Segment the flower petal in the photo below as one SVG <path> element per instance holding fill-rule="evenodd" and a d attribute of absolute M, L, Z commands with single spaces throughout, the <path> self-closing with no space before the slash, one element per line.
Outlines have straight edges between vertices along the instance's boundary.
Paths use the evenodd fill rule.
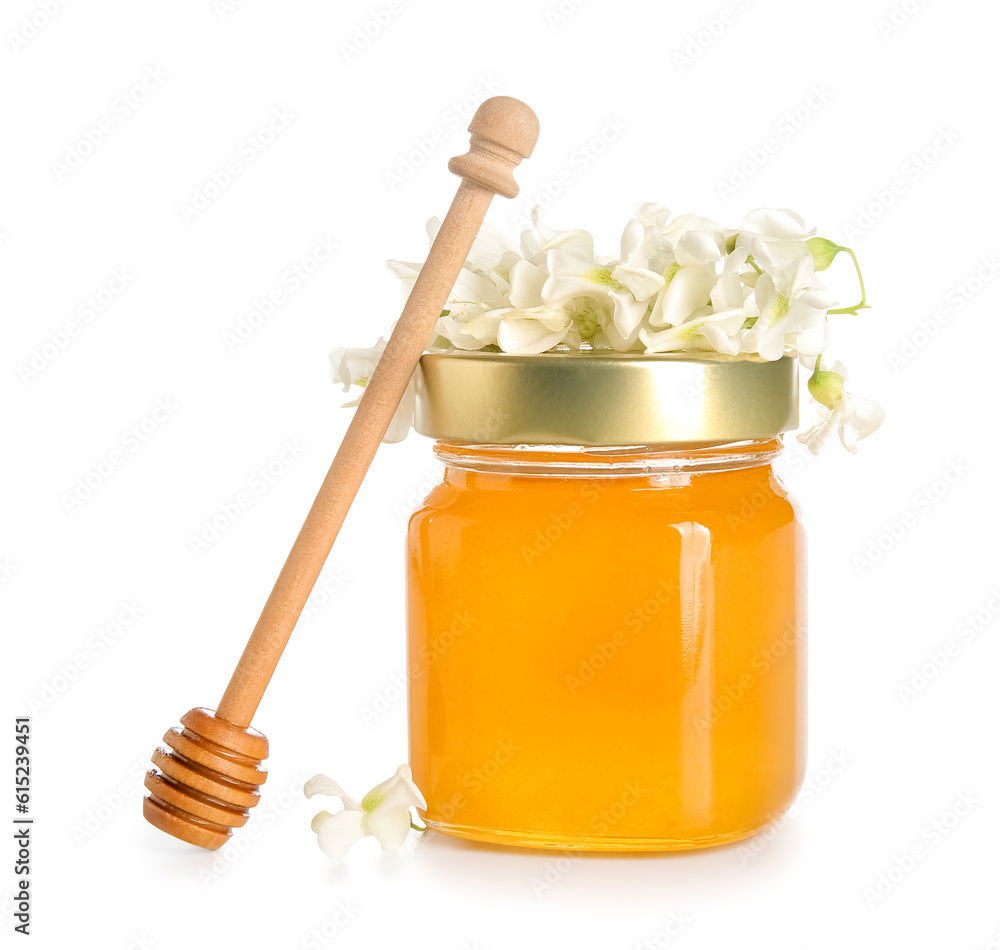
<path fill-rule="evenodd" d="M 511 267 L 510 274 L 510 289 L 509 300 L 511 305 L 516 308 L 525 308 L 538 307 L 543 303 L 542 290 L 548 275 L 544 268 L 536 266 L 525 260 L 520 260 Z"/>
<path fill-rule="evenodd" d="M 368 833 L 374 836 L 379 842 L 383 850 L 395 850 L 404 842 L 411 828 L 411 815 L 409 807 L 404 805 L 388 806 L 383 805 L 367 815 L 366 825 Z"/>
<path fill-rule="evenodd" d="M 545 306 L 554 308 L 564 306 L 576 297 L 590 296 L 597 297 L 606 296 L 609 288 L 584 277 L 575 275 L 552 274 L 546 280 L 542 289 L 542 301 Z"/>
<path fill-rule="evenodd" d="M 556 249 L 576 257 L 592 262 L 595 258 L 593 236 L 585 230 L 567 230 L 556 232 L 544 242 L 543 249 L 549 251 Z"/>
<path fill-rule="evenodd" d="M 681 324 L 692 312 L 705 304 L 716 281 L 716 276 L 713 270 L 692 266 L 679 268 L 663 292 L 658 297 L 649 321 L 654 326 L 675 326 Z"/>
<path fill-rule="evenodd" d="M 635 334 L 647 312 L 648 304 L 645 298 L 638 302 L 628 291 L 615 291 L 610 294 L 614 307 L 613 323 L 624 339 L 635 339 Z"/>
<path fill-rule="evenodd" d="M 510 353 L 531 354 L 544 352 L 562 341 L 571 326 L 571 319 L 561 311 L 547 310 L 545 319 L 540 319 L 538 315 L 532 315 L 530 311 L 512 311 L 502 319 L 496 341 L 503 351 Z"/>
<path fill-rule="evenodd" d="M 352 845 L 366 835 L 362 824 L 366 816 L 363 811 L 345 810 L 335 814 L 321 813 L 313 822 L 313 830 L 317 832 L 318 846 L 331 861 L 338 861 L 343 859 Z M 319 820 L 323 814 L 327 816 Z"/>
<path fill-rule="evenodd" d="M 664 288 L 665 281 L 663 276 L 646 268 L 624 264 L 619 264 L 612 271 L 611 277 L 632 293 L 636 301 L 646 302 Z"/>
<path fill-rule="evenodd" d="M 806 239 L 811 233 L 806 230 L 804 220 L 796 213 L 786 209 L 759 208 L 747 214 L 741 224 L 741 230 L 756 233 L 768 237 L 785 240 Z"/>
<path fill-rule="evenodd" d="M 795 349 L 799 356 L 813 356 L 821 354 L 826 350 L 829 340 L 829 333 L 828 322 L 824 316 L 818 323 L 799 331 L 795 334 Z"/>
<path fill-rule="evenodd" d="M 683 266 L 690 265 L 705 267 L 719 260 L 721 255 L 718 243 L 705 231 L 692 229 L 684 232 L 676 242 L 675 251 L 677 262 Z"/>
<path fill-rule="evenodd" d="M 495 344 L 497 334 L 503 314 L 507 312 L 505 308 L 474 315 L 464 323 L 456 323 L 451 336 L 454 345 L 462 349 L 477 349 L 488 345 Z"/>
<path fill-rule="evenodd" d="M 836 420 L 835 411 L 827 410 L 824 417 L 809 429 L 797 436 L 798 441 L 804 444 L 812 454 L 817 454 L 823 445 L 829 438 L 833 431 Z"/>
<path fill-rule="evenodd" d="M 323 774 L 318 774 L 307 780 L 303 788 L 306 799 L 318 794 L 340 798 L 346 809 L 360 811 L 362 805 L 346 794 L 338 783 Z"/>
<path fill-rule="evenodd" d="M 839 434 L 841 442 L 847 450 L 854 454 L 858 452 L 857 442 L 871 434 L 881 426 L 885 414 L 883 408 L 875 402 L 861 397 L 845 395 L 843 400 L 849 404 L 839 426 Z"/>
<path fill-rule="evenodd" d="M 640 249 L 643 243 L 645 231 L 642 222 L 634 218 L 629 221 L 624 230 L 622 235 L 620 247 L 620 257 L 623 262 L 628 262 L 633 255 Z"/>
<path fill-rule="evenodd" d="M 515 250 L 514 244 L 506 233 L 489 222 L 484 222 L 475 239 L 468 255 L 468 262 L 486 272 L 496 267 L 506 253 Z"/>
<path fill-rule="evenodd" d="M 381 783 L 368 792 L 364 798 L 364 802 L 374 802 L 369 811 L 373 811 L 379 808 L 400 806 L 426 808 L 426 803 L 420 791 L 412 781 L 412 774 L 408 765 L 401 764 L 392 777 Z"/>

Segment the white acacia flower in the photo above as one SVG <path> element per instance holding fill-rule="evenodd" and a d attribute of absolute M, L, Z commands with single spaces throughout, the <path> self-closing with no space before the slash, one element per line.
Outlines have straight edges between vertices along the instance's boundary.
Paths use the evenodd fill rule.
<path fill-rule="evenodd" d="M 572 318 L 565 311 L 544 307 L 506 308 L 489 311 L 470 318 L 461 328 L 459 335 L 476 342 L 474 348 L 495 344 L 504 352 L 522 354 L 533 354 L 543 352 L 562 342 L 573 324 Z"/>
<path fill-rule="evenodd" d="M 692 349 L 713 350 L 720 353 L 736 356 L 739 352 L 738 336 L 746 318 L 744 309 L 715 312 L 708 306 L 694 312 L 684 323 L 657 331 L 651 331 L 644 328 L 640 330 L 640 337 L 647 353 L 675 352 Z"/>
<path fill-rule="evenodd" d="M 342 383 L 346 393 L 352 387 L 365 388 L 386 346 L 386 340 L 381 336 L 373 347 L 343 348 L 334 348 L 329 355 L 331 378 L 336 382 Z M 415 404 L 415 384 L 412 378 L 383 439 L 387 443 L 395 443 L 405 439 L 413 423 Z M 356 407 L 359 403 L 363 393 L 343 405 L 345 408 Z"/>
<path fill-rule="evenodd" d="M 383 850 L 395 850 L 403 843 L 411 828 L 411 808 L 426 809 L 426 801 L 413 782 L 409 766 L 401 764 L 392 777 L 369 791 L 359 803 L 345 793 L 339 784 L 322 774 L 314 776 L 305 783 L 304 792 L 307 799 L 317 794 L 339 797 L 344 807 L 338 813 L 320 812 L 314 818 L 310 826 L 317 835 L 319 847 L 333 861 L 341 860 L 353 844 L 367 835 L 375 836 Z"/>
<path fill-rule="evenodd" d="M 572 239 L 549 239 L 546 262 L 549 275 L 542 288 L 542 301 L 550 308 L 564 308 L 587 298 L 599 304 L 606 299 L 612 306 L 611 320 L 602 327 L 614 349 L 628 349 L 634 343 L 649 306 L 648 302 L 665 284 L 663 277 L 649 269 L 642 249 L 644 233 L 640 221 L 631 221 L 626 227 L 622 237 L 619 260 L 601 262 L 595 257 L 592 237 L 585 232 L 571 232 Z"/>
<path fill-rule="evenodd" d="M 537 207 L 532 213 L 532 225 L 515 240 L 487 223 L 474 242 L 426 349 L 432 352 L 499 350 L 523 355 L 562 349 L 653 353 L 713 351 L 734 357 L 756 355 L 772 361 L 788 354 L 810 370 L 829 344 L 828 315 L 856 314 L 869 307 L 855 252 L 816 235 L 794 211 L 762 207 L 746 215 L 736 230 L 695 214 L 674 215 L 659 203 L 638 204 L 622 235 L 617 259 L 597 254 L 593 237 L 581 229 L 554 230 L 541 224 Z M 861 302 L 832 310 L 833 300 L 817 277 L 842 251 L 854 261 Z M 385 343 L 381 339 L 375 348 L 333 351 L 334 376 L 346 385 L 364 385 Z M 868 430 L 880 409 L 867 401 L 848 395 L 827 411 L 836 414 L 832 426 L 844 423 L 843 434 Z M 412 385 L 387 435 L 387 441 L 404 437 L 412 417 Z M 423 264 L 389 261 L 389 266 L 409 294 Z M 441 224 L 434 218 L 427 227 L 432 242 Z"/>
<path fill-rule="evenodd" d="M 835 362 L 832 370 L 821 370 L 821 361 L 817 358 L 815 371 L 809 381 L 808 387 L 817 404 L 825 410 L 817 423 L 796 437 L 815 455 L 825 442 L 837 431 L 842 445 L 854 455 L 858 452 L 858 442 L 877 430 L 884 420 L 884 410 L 875 402 L 849 393 L 845 390 L 846 370 L 841 362 Z"/>
<path fill-rule="evenodd" d="M 789 262 L 810 251 L 807 241 L 817 232 L 815 228 L 808 230 L 802 217 L 788 209 L 760 208 L 746 215 L 737 234 L 736 246 L 746 246 L 764 270 L 768 269 L 764 262 L 765 257 L 776 257 Z"/>
<path fill-rule="evenodd" d="M 812 335 L 803 337 L 813 344 L 812 356 L 825 345 L 826 311 L 834 302 L 823 286 L 815 277 L 812 253 L 807 252 L 787 263 L 767 262 L 774 268 L 758 276 L 754 288 L 754 301 L 759 317 L 743 338 L 747 352 L 757 352 L 765 360 L 778 360 L 784 353 L 790 335 L 810 331 Z"/>
<path fill-rule="evenodd" d="M 691 314 L 708 303 L 710 293 L 717 281 L 717 268 L 723 254 L 715 234 L 698 228 L 689 228 L 680 233 L 670 252 L 665 248 L 661 251 L 664 257 L 671 252 L 673 259 L 664 270 L 664 285 L 655 300 L 649 320 L 653 327 L 677 326 L 685 322 Z"/>

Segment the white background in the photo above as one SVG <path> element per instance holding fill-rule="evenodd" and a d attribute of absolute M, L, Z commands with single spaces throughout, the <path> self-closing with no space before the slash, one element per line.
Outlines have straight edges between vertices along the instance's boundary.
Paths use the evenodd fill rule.
<path fill-rule="evenodd" d="M 998 645 L 996 532 L 997 162 L 997 7 L 983 0 L 874 2 L 584 0 L 580 2 L 477 4 L 455 0 L 177 2 L 156 7 L 119 0 L 64 4 L 50 17 L 41 0 L 6 0 L 0 13 L 0 271 L 3 311 L 3 694 L 8 776 L 13 776 L 12 717 L 33 711 L 33 929 L 36 946 L 273 947 L 663 947 L 996 947 L 1000 936 L 996 847 L 1000 824 Z M 385 258 L 423 259 L 425 219 L 444 213 L 457 184 L 445 163 L 467 148 L 466 121 L 480 99 L 496 93 L 520 96 L 536 109 L 543 129 L 535 156 L 520 169 L 521 198 L 495 202 L 489 218 L 505 228 L 539 201 L 553 227 L 588 227 L 611 255 L 635 201 L 652 200 L 734 224 L 761 204 L 796 208 L 826 236 L 858 249 L 873 309 L 835 321 L 833 350 L 851 369 L 850 389 L 884 403 L 888 421 L 855 458 L 834 446 L 814 461 L 792 440 L 784 471 L 810 528 L 811 665 L 809 790 L 792 816 L 754 844 L 670 856 L 564 858 L 557 854 L 473 846 L 432 835 L 393 855 L 364 840 L 341 866 L 329 866 L 307 825 L 319 806 L 300 797 L 301 778 L 327 771 L 359 797 L 406 759 L 402 525 L 436 475 L 427 439 L 382 448 L 331 557 L 328 602 L 297 630 L 255 720 L 273 747 L 264 804 L 223 853 L 198 852 L 141 821 L 141 771 L 163 731 L 192 705 L 215 705 L 350 417 L 326 371 L 330 347 L 368 344 L 397 317 L 401 298 Z M 242 344 L 224 341 L 295 265 L 304 269 L 321 238 L 339 246 Z M 252 503 L 199 555 L 190 539 L 243 491 Z M 60 335 L 117 272 L 128 284 L 70 341 Z M 88 499 L 68 510 L 66 494 L 116 450 L 121 460 Z M 231 159 L 240 171 L 197 215 L 182 210 Z M 126 436 L 160 401 L 176 406 L 141 443 Z M 848 265 L 838 260 L 827 282 L 846 305 L 856 297 Z M 279 109 L 292 115 L 264 149 L 248 144 Z M 140 614 L 103 646 L 98 636 L 131 600 Z M 925 664 L 934 676 L 907 697 L 899 692 Z M 1 894 L 11 892 L 13 851 L 6 843 Z M 4 780 L 0 817 L 14 816 L 11 782 Z M 253 474 L 275 460 L 282 472 L 264 484 Z M 54 337 L 67 346 L 37 359 Z M 351 50 L 364 26 L 376 36 Z"/>

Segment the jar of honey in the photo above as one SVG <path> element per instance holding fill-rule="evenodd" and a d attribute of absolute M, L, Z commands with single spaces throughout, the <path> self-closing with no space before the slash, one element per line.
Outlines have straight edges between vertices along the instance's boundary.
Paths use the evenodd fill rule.
<path fill-rule="evenodd" d="M 714 356 L 551 353 L 527 356 L 479 353 L 424 355 L 417 379 L 416 429 L 437 439 L 434 451 L 444 465 L 443 479 L 410 520 L 408 536 L 408 654 L 410 759 L 414 780 L 427 799 L 426 823 L 436 830 L 473 840 L 533 847 L 606 850 L 676 850 L 716 845 L 751 835 L 788 809 L 802 780 L 805 754 L 804 675 L 805 578 L 804 538 L 795 507 L 770 466 L 781 450 L 781 433 L 797 425 L 796 362 Z"/>

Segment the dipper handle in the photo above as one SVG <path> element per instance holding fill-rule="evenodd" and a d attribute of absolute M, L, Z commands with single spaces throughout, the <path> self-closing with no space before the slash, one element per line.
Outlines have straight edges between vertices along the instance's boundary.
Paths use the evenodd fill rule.
<path fill-rule="evenodd" d="M 494 193 L 513 198 L 518 192 L 512 169 L 532 153 L 538 134 L 538 119 L 527 105 L 510 97 L 494 97 L 481 104 L 469 127 L 471 138 L 469 152 L 450 161 L 448 168 L 463 179 L 374 372 L 368 382 L 348 430 L 263 609 L 216 713 L 218 718 L 244 728 L 249 725 L 296 622 L 329 553 L 350 506 L 389 425 L 478 232 Z"/>

